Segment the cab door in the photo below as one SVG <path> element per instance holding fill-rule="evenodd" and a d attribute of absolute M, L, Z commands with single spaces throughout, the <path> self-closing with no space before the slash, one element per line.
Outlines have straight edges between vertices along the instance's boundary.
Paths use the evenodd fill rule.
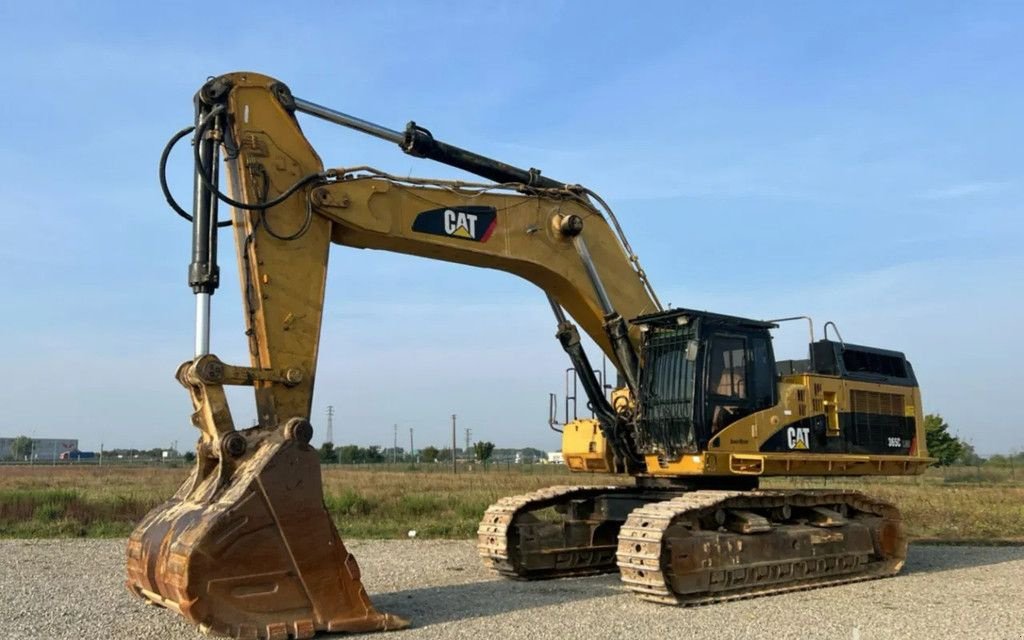
<path fill-rule="evenodd" d="M 704 416 L 711 437 L 723 428 L 748 415 L 774 405 L 776 393 L 774 362 L 769 335 L 760 333 L 713 333 L 707 343 L 704 371 L 706 406 Z"/>

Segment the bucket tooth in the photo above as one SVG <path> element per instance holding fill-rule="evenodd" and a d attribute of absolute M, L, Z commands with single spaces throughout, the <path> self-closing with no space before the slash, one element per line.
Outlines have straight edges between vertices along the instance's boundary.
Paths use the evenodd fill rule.
<path fill-rule="evenodd" d="M 317 632 L 356 632 L 398 629 L 409 626 L 405 619 L 375 610 L 363 587 L 357 562 L 345 547 L 323 503 L 319 460 L 314 450 L 304 443 L 265 433 L 261 435 L 247 434 L 249 452 L 236 462 L 223 455 L 218 464 L 210 465 L 210 458 L 198 460 L 195 470 L 172 498 L 149 513 L 132 534 L 128 546 L 128 589 L 146 600 L 175 611 L 206 632 L 232 637 L 264 640 L 313 637 Z"/>

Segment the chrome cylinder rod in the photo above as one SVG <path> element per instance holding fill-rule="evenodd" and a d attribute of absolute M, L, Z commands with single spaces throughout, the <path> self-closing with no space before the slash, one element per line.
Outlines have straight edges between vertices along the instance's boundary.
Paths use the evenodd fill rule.
<path fill-rule="evenodd" d="M 196 298 L 195 335 L 195 357 L 210 353 L 210 315 L 211 297 L 219 285 L 219 268 L 217 264 L 217 253 L 218 197 L 206 184 L 217 186 L 219 175 L 220 116 L 211 113 L 199 106 L 196 111 L 197 135 L 201 138 L 196 140 L 200 162 L 195 168 L 194 191 L 192 262 L 189 266 L 189 284 Z M 210 117 L 214 118 L 211 124 L 207 121 Z"/>
<path fill-rule="evenodd" d="M 195 357 L 199 357 L 210 353 L 210 325 L 211 293 L 200 293 L 195 294 Z"/>
<path fill-rule="evenodd" d="M 564 189 L 566 185 L 541 175 L 538 169 L 522 169 L 434 139 L 429 130 L 410 122 L 403 133 L 302 99 L 292 97 L 296 111 L 317 117 L 397 144 L 404 153 L 420 158 L 430 159 L 458 168 L 499 183 L 518 183 L 536 188 Z"/>
<path fill-rule="evenodd" d="M 603 312 L 606 316 L 616 313 L 607 292 L 599 276 L 586 244 L 581 235 L 578 235 L 573 238 L 573 243 L 579 254 L 586 273 L 594 289 Z"/>
<path fill-rule="evenodd" d="M 373 136 L 387 140 L 400 145 L 404 142 L 405 134 L 368 121 L 295 97 L 294 102 L 296 110 L 340 125 L 348 127 Z"/>
<path fill-rule="evenodd" d="M 560 305 L 549 292 L 546 297 L 551 307 L 559 325 L 561 325 L 567 321 L 564 311 Z"/>
<path fill-rule="evenodd" d="M 576 235 L 573 239 L 573 243 L 579 254 L 586 273 L 593 286 L 604 315 L 604 328 L 612 347 L 612 354 L 617 361 L 616 364 L 619 371 L 625 379 L 627 385 L 637 398 L 639 374 L 638 355 L 630 339 L 626 322 L 614 308 L 590 254 L 582 235 Z"/>

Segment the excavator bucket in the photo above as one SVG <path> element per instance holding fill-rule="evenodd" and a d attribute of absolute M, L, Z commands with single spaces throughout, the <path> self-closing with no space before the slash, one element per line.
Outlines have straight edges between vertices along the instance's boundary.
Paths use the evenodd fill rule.
<path fill-rule="evenodd" d="M 205 632 L 232 637 L 275 640 L 312 637 L 318 632 L 358 632 L 399 629 L 409 625 L 404 619 L 375 610 L 362 586 L 357 561 L 346 549 L 324 505 L 319 460 L 315 450 L 292 433 L 254 429 L 226 437 L 223 456 L 200 456 L 193 472 L 172 498 L 149 513 L 133 532 L 128 545 L 128 588 L 143 599 L 177 612 Z"/>

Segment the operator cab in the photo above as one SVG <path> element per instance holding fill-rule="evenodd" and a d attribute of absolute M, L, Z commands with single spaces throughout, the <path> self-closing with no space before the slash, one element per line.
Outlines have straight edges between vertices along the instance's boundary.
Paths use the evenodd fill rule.
<path fill-rule="evenodd" d="M 721 429 L 751 414 L 777 405 L 779 380 L 807 374 L 896 387 L 892 392 L 852 390 L 849 397 L 850 412 L 828 416 L 823 411 L 814 418 L 824 426 L 831 420 L 835 431 L 847 434 L 827 446 L 843 448 L 841 452 L 891 452 L 877 443 L 886 436 L 910 446 L 915 420 L 906 411 L 910 391 L 899 391 L 898 387 L 918 387 L 912 366 L 900 352 L 824 339 L 810 343 L 810 359 L 775 361 L 769 329 L 778 328 L 776 323 L 686 309 L 676 309 L 638 317 L 632 321 L 642 330 L 636 436 L 640 452 L 676 460 L 683 454 L 707 450 L 708 444 Z"/>
<path fill-rule="evenodd" d="M 633 319 L 643 333 L 641 353 L 637 431 L 638 446 L 643 453 L 675 458 L 684 453 L 705 450 L 708 442 L 717 431 L 743 417 L 774 405 L 777 400 L 777 375 L 769 330 L 778 326 L 773 323 L 689 309 L 674 309 Z"/>

